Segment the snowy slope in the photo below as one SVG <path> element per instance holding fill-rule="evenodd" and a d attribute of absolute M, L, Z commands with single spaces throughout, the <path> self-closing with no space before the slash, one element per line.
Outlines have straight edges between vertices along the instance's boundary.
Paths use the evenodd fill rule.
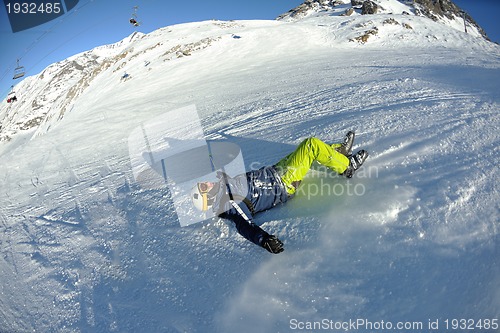
<path fill-rule="evenodd" d="M 216 22 L 202 33 L 190 34 L 190 23 L 162 29 L 147 35 L 137 32 L 114 44 L 103 46 L 74 56 L 48 67 L 40 74 L 27 78 L 14 87 L 14 93 L 18 99 L 17 103 L 10 104 L 5 101 L 0 106 L 0 117 L 2 124 L 0 131 L 0 141 L 8 141 L 21 132 L 36 130 L 35 136 L 45 133 L 55 126 L 75 105 L 76 101 L 87 89 L 95 79 L 106 77 L 111 73 L 114 78 L 118 75 L 131 77 L 127 71 L 144 67 L 152 71 L 151 61 L 156 65 L 191 54 L 228 39 L 240 37 L 236 34 L 242 27 L 236 22 Z M 368 42 L 398 45 L 404 44 L 444 42 L 446 45 L 460 47 L 463 43 L 463 19 L 456 16 L 457 7 L 446 0 L 447 6 L 456 11 L 436 12 L 436 8 L 425 4 L 427 0 L 420 0 L 415 3 L 393 0 L 376 0 L 373 4 L 377 9 L 377 15 L 361 15 L 362 11 L 359 6 L 352 6 L 351 1 L 311 0 L 279 17 L 280 21 L 296 21 L 306 17 L 310 19 L 329 17 L 337 17 L 335 25 L 318 22 L 318 26 L 328 29 L 326 39 L 314 39 L 310 41 L 327 45 L 333 42 L 337 46 L 347 41 L 364 44 Z M 469 17 L 468 34 L 480 40 L 484 33 L 481 28 Z M 323 36 L 325 31 L 320 31 Z"/>
<path fill-rule="evenodd" d="M 375 322 L 422 322 L 425 327 L 405 332 L 428 332 L 428 322 L 438 320 L 443 332 L 446 319 L 500 319 L 499 218 L 498 193 L 500 48 L 491 43 L 419 16 L 381 14 L 376 16 L 343 17 L 317 14 L 296 22 L 263 21 L 199 22 L 166 28 L 110 48 L 89 51 L 88 56 L 102 65 L 104 57 L 111 60 L 70 103 L 63 117 L 57 120 L 60 108 L 49 109 L 55 114 L 39 125 L 19 132 L 9 125 L 10 140 L 0 143 L 0 332 L 288 332 L 324 319 L 336 322 L 363 319 Z M 371 154 L 364 169 L 349 181 L 317 169 L 310 172 L 296 198 L 285 205 L 256 216 L 256 223 L 285 241 L 285 253 L 273 256 L 240 237 L 230 223 L 220 220 L 203 222 L 181 229 L 167 188 L 145 189 L 133 181 L 128 154 L 128 136 L 138 125 L 166 112 L 191 104 L 197 105 L 207 139 L 232 141 L 240 146 L 248 169 L 274 163 L 312 134 L 329 142 L 338 141 L 349 128 L 357 131 L 356 148 L 365 147 Z M 16 111 L 15 107 L 1 109 L 2 126 Z M 364 41 L 356 39 L 376 27 L 377 32 Z M 36 87 L 42 79 L 24 83 Z M 120 80 L 125 71 L 132 78 Z M 365 326 L 352 331 L 369 331 Z"/>

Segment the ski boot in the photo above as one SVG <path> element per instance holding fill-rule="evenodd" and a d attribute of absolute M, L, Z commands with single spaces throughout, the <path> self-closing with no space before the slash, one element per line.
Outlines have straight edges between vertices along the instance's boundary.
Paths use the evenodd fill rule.
<path fill-rule="evenodd" d="M 353 131 L 349 131 L 346 135 L 340 147 L 335 148 L 335 150 L 347 157 L 350 158 L 352 153 L 352 149 L 353 143 L 355 137 L 355 133 Z"/>
<path fill-rule="evenodd" d="M 355 154 L 349 157 L 350 163 L 348 167 L 344 173 L 342 174 L 348 178 L 352 178 L 353 175 L 355 171 L 359 169 L 364 162 L 368 156 L 368 152 L 364 150 L 360 150 Z"/>

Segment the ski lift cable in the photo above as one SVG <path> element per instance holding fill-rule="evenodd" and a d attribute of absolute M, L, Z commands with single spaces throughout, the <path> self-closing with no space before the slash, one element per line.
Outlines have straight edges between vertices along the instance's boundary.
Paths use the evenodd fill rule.
<path fill-rule="evenodd" d="M 23 54 L 20 58 L 16 59 L 17 62 L 24 57 L 34 49 L 37 44 L 41 41 L 60 24 L 64 22 L 67 18 L 76 13 L 95 0 L 88 0 L 87 2 L 77 8 L 67 15 L 62 19 L 57 22 L 49 29 L 45 31 L 32 42 L 25 50 Z M 113 13 L 103 19 L 95 24 L 90 26 L 64 41 L 60 45 L 53 49 L 38 61 L 27 69 L 25 69 L 25 73 L 28 73 L 50 55 L 55 52 L 67 43 L 74 39 L 78 37 L 82 34 L 90 30 L 95 28 L 103 23 L 107 21 L 116 14 Z M 6 76 L 12 71 L 16 64 L 11 63 L 6 69 L 0 78 L 0 81 L 3 81 Z M 1 95 L 2 96 L 8 94 L 8 89 L 4 90 Z"/>
<path fill-rule="evenodd" d="M 32 68 L 39 64 L 42 61 L 40 61 L 30 68 L 25 70 L 24 66 L 19 66 L 19 61 L 32 51 L 39 42 L 41 41 L 59 25 L 64 22 L 70 17 L 89 4 L 95 0 L 88 0 L 87 2 L 80 6 L 63 16 L 54 24 L 50 28 L 46 30 L 41 34 L 26 48 L 25 48 L 24 52 L 20 57 L 16 59 L 17 67 L 14 68 L 15 65 L 12 63 L 7 67 L 0 78 L 0 81 L 3 81 L 7 75 L 12 72 L 13 69 L 16 70 L 22 67 L 23 69 L 23 73 L 25 74 L 30 72 Z M 50 54 L 56 50 L 54 50 L 41 59 L 43 60 Z M 7 91 L 2 91 L 2 95 L 3 97 Z"/>
<path fill-rule="evenodd" d="M 94 1 L 95 0 L 88 0 L 88 1 L 61 18 L 61 19 L 35 39 L 25 50 L 21 57 L 16 60 L 18 61 L 24 57 L 34 49 L 37 44 L 41 41 L 59 25 L 67 19 Z M 36 63 L 29 68 L 25 70 L 25 73 L 28 73 L 50 55 L 59 49 L 67 43 L 76 38 L 82 34 L 109 20 L 109 18 L 116 14 L 112 14 L 95 24 L 85 29 L 73 36 L 66 40 L 57 47 L 48 53 Z M 4 72 L 0 78 L 1 82 L 8 74 L 12 72 L 14 66 L 12 62 L 10 65 Z M 134 6 L 134 8 L 138 8 L 138 6 Z M 5 96 L 5 92 L 1 94 Z"/>
<path fill-rule="evenodd" d="M 42 61 L 65 45 L 69 42 L 80 36 L 82 34 L 86 32 L 95 28 L 99 25 L 110 20 L 108 18 L 112 16 L 108 16 L 96 24 L 88 27 L 64 41 L 61 44 L 54 48 L 37 62 L 30 67 L 27 71 L 28 72 L 30 71 L 42 62 Z"/>
<path fill-rule="evenodd" d="M 52 26 L 41 34 L 26 50 L 22 57 L 18 59 L 21 59 L 28 53 L 42 40 L 50 33 L 52 33 L 55 28 L 59 25 L 64 22 L 73 15 L 77 13 L 82 9 L 95 0 L 88 0 L 87 2 L 71 11 L 68 13 L 62 16 L 60 20 L 59 20 Z"/>
<path fill-rule="evenodd" d="M 19 68 L 19 61 L 25 57 L 29 53 L 34 49 L 37 44 L 41 41 L 59 25 L 64 22 L 74 14 L 95 0 L 88 0 L 88 1 L 74 10 L 62 16 L 56 23 L 46 30 L 40 35 L 26 48 L 21 56 L 17 58 L 17 64 L 18 64 L 16 68 Z M 14 65 L 13 66 L 13 62 L 4 72 L 0 78 L 0 82 L 4 79 L 6 75 L 12 71 Z"/>

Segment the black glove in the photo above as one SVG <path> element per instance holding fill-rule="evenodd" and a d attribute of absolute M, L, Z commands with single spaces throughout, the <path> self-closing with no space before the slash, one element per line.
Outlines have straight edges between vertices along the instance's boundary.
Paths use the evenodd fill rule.
<path fill-rule="evenodd" d="M 262 245 L 261 246 L 270 252 L 274 254 L 276 254 L 280 253 L 284 251 L 283 244 L 277 237 L 273 235 L 269 235 L 262 241 Z"/>

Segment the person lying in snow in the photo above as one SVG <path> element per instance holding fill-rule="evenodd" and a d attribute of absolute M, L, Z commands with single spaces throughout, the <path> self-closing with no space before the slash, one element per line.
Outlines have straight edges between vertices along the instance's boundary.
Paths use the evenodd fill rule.
<path fill-rule="evenodd" d="M 351 152 L 355 133 L 349 130 L 342 143 L 329 145 L 314 137 L 306 139 L 290 154 L 272 166 L 268 166 L 242 174 L 232 178 L 223 172 L 218 172 L 219 182 L 202 182 L 195 185 L 191 192 L 191 198 L 195 207 L 203 212 L 212 209 L 217 216 L 233 221 L 237 230 L 243 237 L 273 253 L 280 253 L 284 250 L 282 242 L 275 236 L 269 234 L 253 222 L 252 218 L 255 213 L 267 210 L 293 197 L 300 183 L 310 168 L 313 162 L 316 161 L 341 175 L 351 178 L 356 170 L 363 164 L 368 155 L 367 151 L 361 150 L 352 156 Z"/>

